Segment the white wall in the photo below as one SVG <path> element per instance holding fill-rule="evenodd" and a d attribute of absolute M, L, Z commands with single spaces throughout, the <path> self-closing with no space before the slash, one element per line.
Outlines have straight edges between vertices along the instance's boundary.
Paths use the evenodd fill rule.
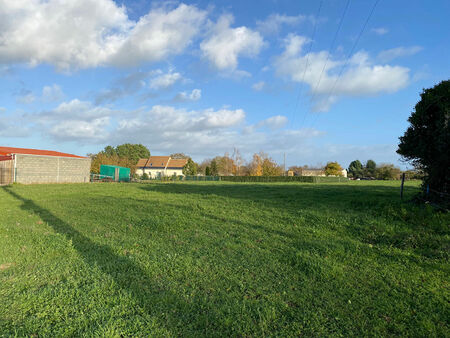
<path fill-rule="evenodd" d="M 140 168 L 136 170 L 136 174 L 140 176 L 142 176 L 144 172 L 148 174 L 150 178 L 156 178 L 160 176 L 173 176 L 175 173 L 177 176 L 182 175 L 183 175 L 182 170 L 183 169 L 165 169 L 167 170 L 161 169 L 148 169 L 150 168 L 140 169 Z"/>

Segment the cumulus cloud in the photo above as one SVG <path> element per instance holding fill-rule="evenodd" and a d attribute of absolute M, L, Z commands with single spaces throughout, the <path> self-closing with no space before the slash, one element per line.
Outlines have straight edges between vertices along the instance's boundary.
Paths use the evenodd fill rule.
<path fill-rule="evenodd" d="M 295 82 L 304 82 L 309 85 L 311 94 L 314 99 L 313 108 L 318 111 L 326 111 L 341 96 L 361 96 L 395 92 L 405 87 L 409 82 L 409 69 L 401 66 L 379 65 L 373 63 L 366 52 L 361 51 L 353 55 L 348 61 L 334 58 L 325 51 L 313 52 L 308 55 L 303 53 L 303 48 L 309 39 L 295 35 L 289 35 L 285 40 L 285 51 L 275 59 L 275 67 L 278 75 L 286 77 Z M 345 64 L 347 66 L 339 78 L 339 74 Z"/>
<path fill-rule="evenodd" d="M 75 141 L 79 143 L 90 141 L 103 141 L 107 139 L 108 134 L 105 128 L 109 123 L 109 117 L 104 117 L 100 118 L 96 118 L 89 121 L 75 120 L 66 120 L 52 126 L 48 131 L 49 135 L 60 141 Z"/>
<path fill-rule="evenodd" d="M 108 136 L 108 130 L 111 117 L 118 113 L 110 108 L 92 105 L 90 102 L 75 99 L 68 102 L 64 102 L 57 106 L 55 109 L 41 112 L 37 114 L 30 114 L 26 118 L 39 125 L 44 134 L 49 135 L 59 141 L 75 141 L 79 143 L 91 142 L 92 141 L 97 142 L 105 140 Z"/>
<path fill-rule="evenodd" d="M 386 28 L 382 27 L 377 27 L 379 28 L 372 28 L 371 31 L 378 35 L 384 35 L 388 33 L 390 31 Z"/>
<path fill-rule="evenodd" d="M 250 126 L 245 123 L 246 113 L 241 109 L 233 109 L 225 108 L 217 110 L 212 109 L 202 110 L 192 110 L 178 109 L 171 106 L 165 106 L 157 105 L 146 111 L 141 112 L 133 118 L 124 119 L 119 121 L 117 129 L 110 134 L 116 143 L 127 142 L 137 142 L 151 145 L 152 149 L 156 149 L 162 153 L 182 151 L 194 156 L 204 157 L 216 155 L 231 150 L 234 146 L 238 146 L 244 156 L 249 156 L 253 153 L 262 150 L 274 154 L 287 149 L 292 150 L 304 143 L 309 139 L 318 137 L 323 134 L 315 129 L 287 130 L 282 128 L 287 121 L 284 116 L 274 116 Z"/>
<path fill-rule="evenodd" d="M 324 134 L 314 129 L 289 130 L 284 128 L 288 119 L 280 115 L 275 115 L 250 125 L 246 121 L 246 112 L 241 109 L 224 108 L 218 109 L 189 110 L 166 105 L 158 105 L 134 111 L 117 111 L 107 107 L 95 106 L 89 102 L 76 99 L 59 104 L 55 109 L 23 115 L 15 125 L 0 119 L 0 136 L 10 137 L 18 136 L 16 132 L 40 131 L 44 137 L 49 138 L 60 143 L 71 142 L 81 145 L 91 145 L 118 144 L 128 142 L 147 144 L 154 151 L 162 153 L 184 152 L 202 158 L 219 154 L 239 146 L 242 154 L 249 157 L 255 152 L 263 150 L 274 155 L 284 151 L 289 152 L 295 151 L 300 145 L 306 145 L 308 141 Z"/>
<path fill-rule="evenodd" d="M 280 30 L 283 25 L 287 25 L 292 26 L 297 25 L 305 20 L 307 17 L 303 15 L 291 16 L 276 13 L 270 15 L 264 20 L 257 20 L 256 24 L 258 31 L 264 34 L 277 34 Z"/>
<path fill-rule="evenodd" d="M 191 43 L 193 38 L 197 35 L 202 25 L 206 18 L 206 12 L 192 6 L 181 4 L 175 9 L 171 11 L 161 8 L 155 9 L 138 21 L 129 32 L 128 36 L 117 52 L 112 57 L 112 62 L 119 65 L 134 65 L 143 61 L 157 61 L 162 60 L 173 54 L 180 54 Z"/>
<path fill-rule="evenodd" d="M 44 86 L 42 92 L 42 99 L 46 102 L 56 102 L 61 100 L 64 98 L 64 94 L 60 86 L 55 84 L 54 84 L 50 86 Z"/>
<path fill-rule="evenodd" d="M 377 58 L 382 62 L 388 62 L 394 59 L 401 57 L 405 57 L 414 55 L 421 51 L 423 48 L 420 46 L 412 46 L 410 47 L 398 47 L 386 50 L 383 51 L 378 54 Z"/>
<path fill-rule="evenodd" d="M 177 82 L 183 79 L 182 75 L 179 73 L 172 70 L 164 74 L 161 70 L 158 70 L 157 73 L 158 75 L 154 77 L 150 80 L 149 86 L 151 89 L 158 90 L 165 89 L 171 87 Z"/>
<path fill-rule="evenodd" d="M 179 102 L 198 101 L 201 97 L 201 90 L 199 89 L 193 89 L 191 93 L 183 92 L 178 93 L 173 99 L 174 102 Z"/>
<path fill-rule="evenodd" d="M 43 63 L 55 65 L 60 70 L 67 70 L 108 65 L 129 66 L 144 62 L 160 61 L 172 55 L 181 53 L 191 42 L 198 33 L 206 18 L 206 13 L 194 6 L 182 4 L 171 10 L 166 7 L 153 9 L 136 22 L 129 19 L 124 6 L 118 6 L 113 0 L 88 0 L 68 2 L 53 0 L 43 1 L 13 0 L 5 0 L 0 4 L 0 64 L 26 63 L 32 66 Z"/>
<path fill-rule="evenodd" d="M 238 63 L 239 56 L 253 57 L 258 55 L 264 44 L 264 40 L 259 33 L 244 26 L 233 28 L 230 27 L 234 20 L 232 15 L 222 15 L 212 30 L 208 38 L 200 44 L 200 48 L 205 58 L 219 70 L 236 70 Z"/>

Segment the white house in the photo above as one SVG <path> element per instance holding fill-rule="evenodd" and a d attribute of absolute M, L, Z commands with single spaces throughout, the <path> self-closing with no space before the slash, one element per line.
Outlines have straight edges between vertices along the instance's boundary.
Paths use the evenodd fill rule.
<path fill-rule="evenodd" d="M 149 175 L 150 178 L 157 178 L 163 176 L 183 175 L 182 171 L 188 160 L 186 159 L 174 159 L 169 156 L 152 156 L 147 159 L 140 159 L 136 166 L 136 174 L 141 175 L 145 173 Z"/>

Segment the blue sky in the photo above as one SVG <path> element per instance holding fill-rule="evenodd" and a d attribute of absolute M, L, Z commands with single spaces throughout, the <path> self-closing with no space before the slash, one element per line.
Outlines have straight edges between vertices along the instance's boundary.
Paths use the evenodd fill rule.
<path fill-rule="evenodd" d="M 82 155 L 97 152 L 107 145 L 115 145 L 127 142 L 145 144 L 155 156 L 184 151 L 198 161 L 238 149 L 248 160 L 254 152 L 264 151 L 281 164 L 285 152 L 288 165 L 317 165 L 336 160 L 346 167 L 354 159 L 393 163 L 404 168 L 395 152 L 398 140 L 407 127 L 407 119 L 419 97 L 421 90 L 449 78 L 450 35 L 448 17 L 450 1 L 327 0 L 321 1 L 208 1 L 184 2 L 88 0 L 69 1 L 43 0 L 0 0 L 0 145 L 58 150 Z"/>

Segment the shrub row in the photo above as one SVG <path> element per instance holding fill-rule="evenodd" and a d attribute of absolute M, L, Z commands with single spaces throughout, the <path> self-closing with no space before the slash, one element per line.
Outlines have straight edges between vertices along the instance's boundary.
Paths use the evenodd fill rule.
<path fill-rule="evenodd" d="M 341 182 L 348 181 L 348 179 L 343 177 L 330 177 L 308 176 L 183 176 L 161 176 L 163 177 L 148 179 L 150 178 L 137 180 L 135 181 L 148 181 L 152 180 L 165 181 L 179 181 L 183 180 L 188 181 L 218 181 L 241 182 L 289 182 L 324 183 Z"/>
<path fill-rule="evenodd" d="M 189 181 L 219 181 L 220 179 L 220 177 L 218 176 L 186 176 L 185 175 L 184 180 Z"/>
<path fill-rule="evenodd" d="M 308 176 L 220 176 L 220 181 L 245 182 L 299 182 L 316 183 L 325 182 L 323 183 L 330 182 L 328 183 L 337 182 L 343 182 L 349 180 L 344 177 L 330 177 Z"/>

